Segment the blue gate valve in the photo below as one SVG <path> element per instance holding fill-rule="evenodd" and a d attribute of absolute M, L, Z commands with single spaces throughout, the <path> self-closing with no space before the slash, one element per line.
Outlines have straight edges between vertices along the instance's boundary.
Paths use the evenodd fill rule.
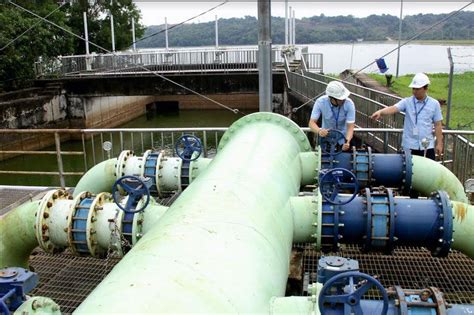
<path fill-rule="evenodd" d="M 333 129 L 330 129 L 326 137 L 320 137 L 320 146 L 323 154 L 328 154 L 332 156 L 338 155 L 338 154 L 342 152 L 342 147 L 338 148 L 338 144 L 341 139 L 345 140 L 345 136 L 341 131 Z"/>
<path fill-rule="evenodd" d="M 199 158 L 202 152 L 202 145 L 200 139 L 195 136 L 191 135 L 182 135 L 177 141 L 175 145 L 175 149 L 176 153 L 182 160 L 187 161 L 193 161 Z"/>
<path fill-rule="evenodd" d="M 383 306 L 380 314 L 383 315 L 387 314 L 389 303 L 387 292 L 380 282 L 371 276 L 364 273 L 353 271 L 341 273 L 333 277 L 326 282 L 321 290 L 318 303 L 321 314 L 328 314 L 332 310 L 343 307 L 344 311 L 344 315 L 348 315 L 352 314 L 359 315 L 364 315 L 360 303 L 360 302 L 364 294 L 374 287 L 379 291 L 383 298 Z M 341 282 L 348 284 L 342 289 L 339 287 Z"/>
<path fill-rule="evenodd" d="M 332 204 L 339 205 L 343 205 L 348 203 L 352 201 L 356 196 L 359 189 L 359 184 L 355 174 L 345 169 L 341 168 L 335 168 L 328 171 L 321 177 L 320 182 L 320 191 L 322 195 L 323 199 Z M 345 200 L 342 200 L 337 196 L 341 193 L 345 192 L 350 190 L 351 197 Z"/>
<path fill-rule="evenodd" d="M 127 213 L 135 213 L 143 211 L 148 205 L 150 200 L 150 194 L 149 187 L 153 184 L 150 178 L 142 179 L 138 177 L 127 175 L 129 176 L 124 176 L 116 180 L 112 187 L 112 196 L 115 203 L 120 209 Z M 125 207 L 121 205 L 118 199 L 118 195 L 119 187 L 129 195 L 128 199 Z M 136 209 L 135 208 L 138 202 L 143 196 L 146 196 L 146 200 L 140 208 Z"/>

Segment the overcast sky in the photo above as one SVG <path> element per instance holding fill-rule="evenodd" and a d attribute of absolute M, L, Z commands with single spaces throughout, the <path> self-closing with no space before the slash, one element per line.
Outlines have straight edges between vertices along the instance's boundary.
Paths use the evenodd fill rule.
<path fill-rule="evenodd" d="M 373 14 L 387 14 L 399 16 L 400 12 L 400 1 L 383 1 L 361 2 L 355 1 L 347 2 L 337 1 L 329 2 L 311 1 L 297 2 L 289 1 L 289 5 L 295 9 L 296 18 L 308 17 L 323 14 L 328 16 L 345 15 L 351 14 L 357 17 L 364 17 Z M 155 25 L 164 23 L 164 18 L 167 17 L 170 24 L 178 23 L 197 15 L 217 5 L 224 1 L 208 1 L 204 2 L 196 1 L 176 1 L 170 2 L 146 0 L 133 0 L 142 11 L 143 23 L 146 25 Z M 229 2 L 210 12 L 193 20 L 193 22 L 202 22 L 213 21 L 217 14 L 219 18 L 242 17 L 247 15 L 252 16 L 257 16 L 257 1 L 238 1 L 230 0 Z M 404 0 L 403 16 L 421 13 L 447 13 L 458 9 L 472 1 L 459 2 L 455 1 L 439 1 L 435 2 L 421 1 L 410 1 Z M 284 17 L 285 13 L 284 1 L 280 0 L 278 1 L 272 1 L 271 15 Z M 474 11 L 474 4 L 465 9 L 470 11 Z"/>

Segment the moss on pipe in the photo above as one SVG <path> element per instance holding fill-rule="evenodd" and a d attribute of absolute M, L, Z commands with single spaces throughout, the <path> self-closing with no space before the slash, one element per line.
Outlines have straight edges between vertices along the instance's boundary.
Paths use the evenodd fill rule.
<path fill-rule="evenodd" d="M 11 267 L 22 267 L 28 270 L 28 262 L 31 251 L 38 246 L 38 243 L 35 236 L 35 214 L 41 200 L 26 203 L 10 211 L 0 218 L 0 268 Z"/>
<path fill-rule="evenodd" d="M 462 252 L 470 257 L 474 259 L 474 206 L 460 202 L 452 201 L 454 218 L 453 223 L 453 228 L 454 232 L 453 235 L 454 241 L 452 246 L 453 248 Z"/>
<path fill-rule="evenodd" d="M 464 187 L 457 177 L 448 169 L 439 163 L 430 159 L 419 156 L 412 156 L 413 167 L 412 182 L 412 188 L 417 191 L 426 196 L 430 196 L 431 193 L 438 190 L 442 190 L 447 192 L 451 200 L 467 203 L 469 202 L 467 197 L 464 191 Z"/>

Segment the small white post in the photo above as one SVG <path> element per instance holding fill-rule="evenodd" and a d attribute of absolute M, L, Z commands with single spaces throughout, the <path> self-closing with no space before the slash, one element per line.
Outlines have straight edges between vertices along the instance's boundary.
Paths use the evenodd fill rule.
<path fill-rule="evenodd" d="M 133 50 L 136 51 L 136 43 L 135 26 L 135 21 L 133 17 L 132 18 L 132 34 L 133 46 Z"/>
<path fill-rule="evenodd" d="M 165 41 L 166 49 L 167 51 L 169 47 L 168 44 L 168 28 L 167 19 L 165 16 Z"/>
<path fill-rule="evenodd" d="M 114 25 L 114 21 L 112 13 L 112 9 L 111 7 L 109 11 L 110 15 L 111 28 L 112 46 L 112 52 L 115 52 L 115 42 Z M 112 0 L 111 0 L 110 4 L 112 8 L 113 2 Z"/>
<path fill-rule="evenodd" d="M 218 17 L 219 16 L 215 15 L 215 43 L 216 49 L 217 49 L 219 45 L 218 40 Z"/>
<path fill-rule="evenodd" d="M 87 17 L 87 13 L 85 12 L 83 12 L 84 27 L 85 41 L 86 55 L 88 55 L 90 54 L 89 47 L 88 32 Z"/>

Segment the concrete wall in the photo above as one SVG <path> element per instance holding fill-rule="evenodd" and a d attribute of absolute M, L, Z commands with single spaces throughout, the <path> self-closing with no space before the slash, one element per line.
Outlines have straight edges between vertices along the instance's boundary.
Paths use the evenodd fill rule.
<path fill-rule="evenodd" d="M 258 93 L 232 93 L 230 94 L 206 94 L 206 96 L 222 104 L 232 108 L 243 109 L 250 109 L 254 110 L 259 108 L 259 98 Z M 164 95 L 155 97 L 155 101 L 178 101 L 180 110 L 199 109 L 222 109 L 222 107 L 197 95 Z"/>
<path fill-rule="evenodd" d="M 82 95 L 78 96 L 70 95 L 67 97 L 70 108 L 70 118 L 78 118 L 82 120 L 82 124 L 81 128 L 112 128 L 123 124 L 133 119 L 145 114 L 146 105 L 157 100 L 155 96 L 87 96 Z"/>

